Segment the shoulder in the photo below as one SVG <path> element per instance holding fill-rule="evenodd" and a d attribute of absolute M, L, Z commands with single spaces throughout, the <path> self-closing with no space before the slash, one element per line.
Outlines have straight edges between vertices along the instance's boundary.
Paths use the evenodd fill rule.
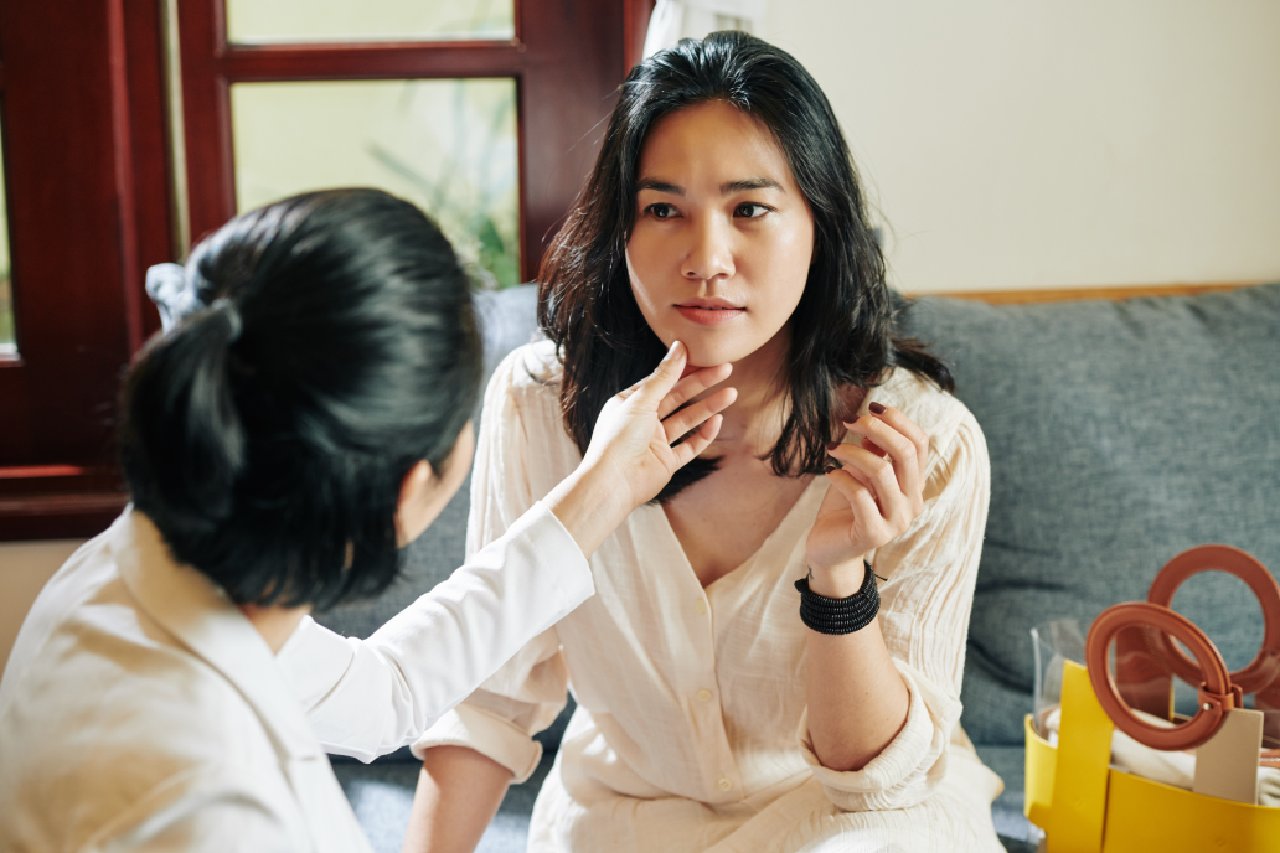
<path fill-rule="evenodd" d="M 986 465 L 986 443 L 979 424 L 963 402 L 928 379 L 907 368 L 898 367 L 893 369 L 884 381 L 870 392 L 869 399 L 897 408 L 929 434 L 934 455 L 948 460 L 959 454 L 980 457 L 981 464 Z"/>
<path fill-rule="evenodd" d="M 480 445 L 499 448 L 507 466 L 516 465 L 541 488 L 549 489 L 577 465 L 582 457 L 565 428 L 560 396 L 562 384 L 563 369 L 553 342 L 542 340 L 519 347 L 507 355 L 495 370 L 488 384 L 480 416 Z M 529 453 L 530 446 L 538 448 L 536 453 Z"/>
<path fill-rule="evenodd" d="M 558 401 L 563 372 L 563 368 L 553 342 L 544 339 L 525 344 L 509 352 L 496 367 L 489 381 L 486 396 L 486 406 L 494 393 L 526 399 L 548 398 Z"/>

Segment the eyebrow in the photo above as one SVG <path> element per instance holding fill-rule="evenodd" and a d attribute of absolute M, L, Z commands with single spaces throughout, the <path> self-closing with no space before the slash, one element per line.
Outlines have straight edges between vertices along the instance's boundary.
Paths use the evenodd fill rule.
<path fill-rule="evenodd" d="M 739 192 L 762 189 L 775 189 L 783 192 L 782 186 L 775 180 L 765 177 L 755 177 L 725 182 L 719 186 L 720 194 L 727 195 Z M 670 182 L 652 178 L 642 178 L 637 185 L 637 191 L 647 189 L 679 196 L 685 196 L 685 188 Z"/>

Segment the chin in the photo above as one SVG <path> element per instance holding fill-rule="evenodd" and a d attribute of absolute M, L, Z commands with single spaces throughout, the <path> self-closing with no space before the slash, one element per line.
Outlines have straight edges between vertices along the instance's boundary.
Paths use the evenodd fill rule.
<path fill-rule="evenodd" d="M 700 340 L 695 336 L 689 336 L 683 341 L 688 348 L 688 363 L 692 366 L 700 368 L 718 365 L 724 363 L 735 363 L 746 357 L 758 348 L 741 342 Z"/>

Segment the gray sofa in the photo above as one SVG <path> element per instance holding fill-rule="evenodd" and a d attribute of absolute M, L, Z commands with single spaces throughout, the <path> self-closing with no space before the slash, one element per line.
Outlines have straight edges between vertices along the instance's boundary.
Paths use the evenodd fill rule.
<path fill-rule="evenodd" d="M 1142 597 L 1155 570 L 1181 549 L 1206 542 L 1224 542 L 1249 550 L 1275 572 L 1280 561 L 1280 284 L 1200 295 L 995 306 L 939 297 L 920 298 L 900 312 L 903 330 L 932 344 L 953 365 L 959 393 L 985 431 L 992 462 L 992 504 L 970 629 L 963 693 L 965 726 L 983 758 L 1007 783 L 993 810 L 997 828 L 1009 850 L 1033 850 L 1034 831 L 1022 816 L 1022 716 L 1030 711 L 1033 664 L 1029 628 L 1051 617 L 1077 618 L 1084 626 L 1107 604 Z M 321 619 L 342 632 L 363 636 L 454 568 L 461 558 L 467 499 L 464 490 L 412 551 L 408 576 L 384 597 L 321 615 Z M 337 773 L 377 850 L 398 850 L 417 775 L 417 763 L 404 752 L 368 765 L 335 759 Z M 1210 633 L 1233 669 L 1250 661 L 1261 639 L 1261 616 L 1243 584 L 1223 575 L 1191 580 L 1174 603 Z M 488 365 L 533 334 L 533 295 L 529 287 L 481 296 Z M 527 783 L 511 789 L 480 850 L 521 851 L 531 804 L 559 734 L 553 726 L 543 768 Z"/>

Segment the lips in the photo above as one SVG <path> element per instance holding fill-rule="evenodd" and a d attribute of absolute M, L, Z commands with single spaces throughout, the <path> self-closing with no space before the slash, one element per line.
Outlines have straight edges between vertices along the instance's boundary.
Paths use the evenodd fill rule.
<path fill-rule="evenodd" d="M 727 301 L 718 299 L 706 300 L 696 299 L 677 304 L 673 307 L 686 319 L 696 324 L 704 326 L 714 326 L 733 321 L 746 315 L 746 307 L 735 305 Z"/>
<path fill-rule="evenodd" d="M 720 299 L 690 299 L 676 305 L 677 308 L 693 308 L 713 310 L 746 310 L 741 306 L 736 305 L 726 300 Z"/>

